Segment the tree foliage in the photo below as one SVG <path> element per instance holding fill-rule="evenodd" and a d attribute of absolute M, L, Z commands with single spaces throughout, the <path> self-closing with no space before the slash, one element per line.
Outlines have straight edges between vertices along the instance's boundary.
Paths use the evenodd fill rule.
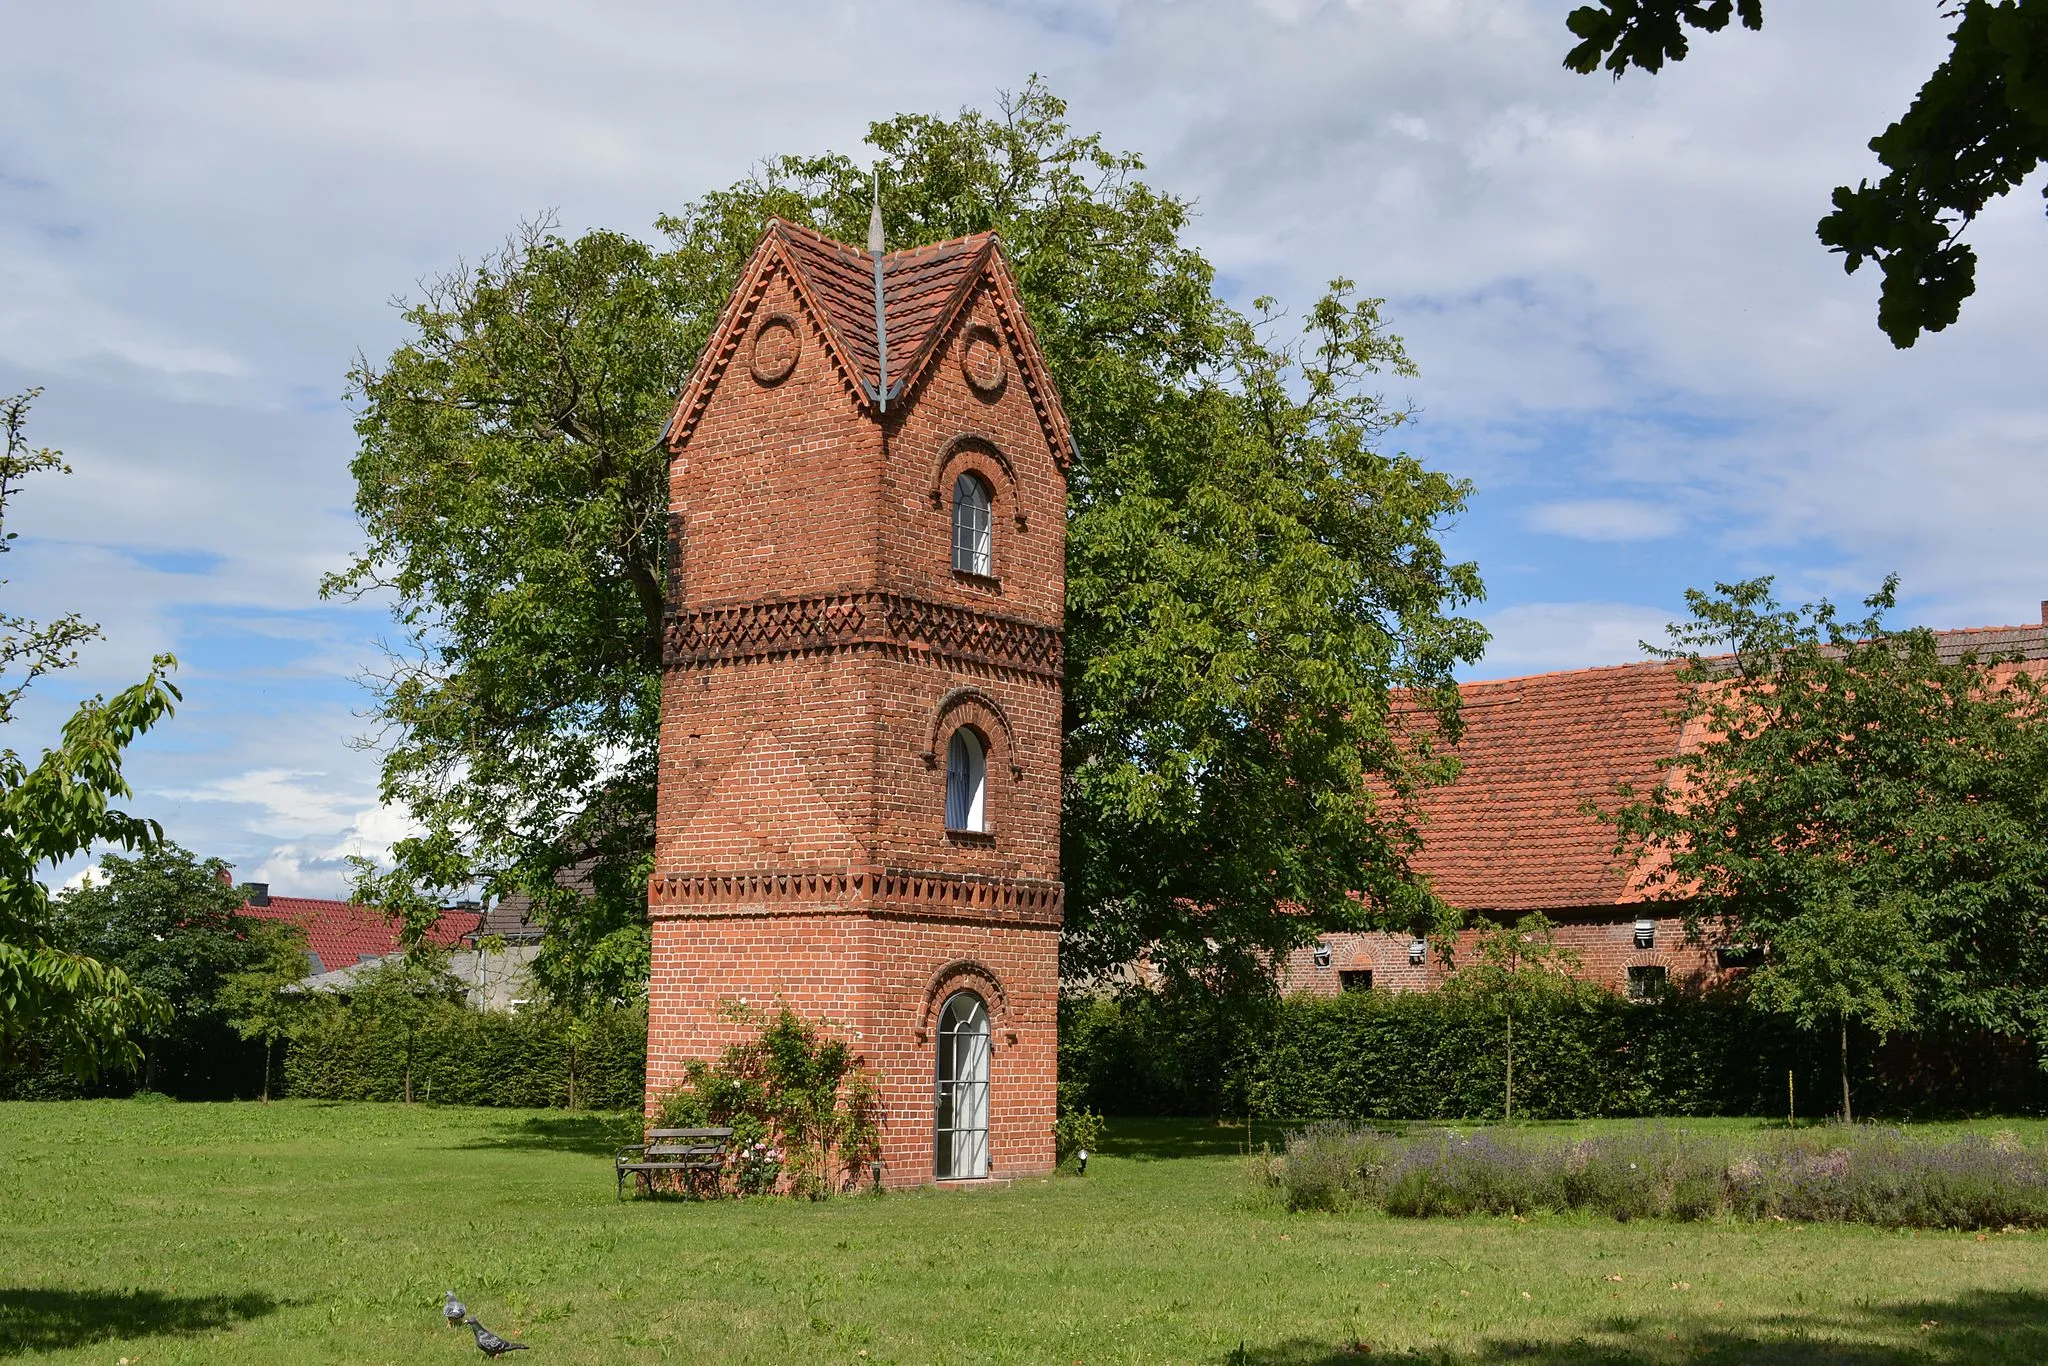
<path fill-rule="evenodd" d="M 1763 952 L 1762 980 L 1782 1003 L 1824 1016 L 1846 1008 L 1882 1030 L 1904 1021 L 1871 1003 L 1890 998 L 1937 1025 L 2048 1039 L 2048 723 L 2035 677 L 1994 657 L 1952 652 L 1928 630 L 1890 631 L 1882 617 L 1895 604 L 1895 579 L 1866 600 L 1867 617 L 1845 622 L 1827 601 L 1791 610 L 1777 603 L 1767 578 L 1687 594 L 1693 620 L 1670 628 L 1688 694 L 1678 719 L 1701 740 L 1665 763 L 1666 779 L 1647 793 L 1624 787 L 1608 818 L 1655 895 L 1682 901 L 1691 927 L 1717 943 L 1751 945 Z M 1878 986 L 1845 987 L 1811 971 L 1832 954 L 1844 965 L 1890 959 Z M 1892 986 L 1892 967 L 1908 975 Z"/>
<path fill-rule="evenodd" d="M 58 745 L 31 764 L 10 747 L 0 749 L 0 1057 L 26 1049 L 48 1049 L 78 1076 L 93 1077 L 107 1067 L 127 1067 L 141 1056 L 133 1036 L 166 1020 L 166 1003 L 115 967 L 56 943 L 50 935 L 49 897 L 38 871 L 106 841 L 132 848 L 150 846 L 162 837 L 156 823 L 114 809 L 112 802 L 132 795 L 122 771 L 124 750 L 171 711 L 180 694 L 167 678 L 176 661 L 159 655 L 145 680 L 110 698 L 90 698 L 65 722 Z M 14 614 L 3 614 L 0 628 L 0 728 L 13 725 L 15 705 L 35 679 L 73 663 L 78 643 L 97 635 L 97 628 L 72 613 L 44 626 Z M 37 389 L 0 401 L 6 448 L 0 456 L 0 553 L 19 533 L 4 529 L 8 505 L 29 473 L 67 470 L 58 451 L 29 447 L 24 429 Z"/>
<path fill-rule="evenodd" d="M 308 1018 L 311 1004 L 295 987 L 308 974 L 307 941 L 303 928 L 289 922 L 264 920 L 251 924 L 246 938 L 248 950 L 240 967 L 224 976 L 215 998 L 216 1007 L 243 1040 L 262 1040 L 264 1048 L 261 1100 L 269 1101 L 273 1053 L 278 1042 L 294 1035 Z"/>
<path fill-rule="evenodd" d="M 900 248 L 990 229 L 1001 235 L 1081 449 L 1070 483 L 1066 814 L 1070 968 L 1097 970 L 1149 948 L 1172 971 L 1242 980 L 1264 973 L 1268 954 L 1334 924 L 1430 913 L 1402 861 L 1414 841 L 1401 794 L 1445 770 L 1433 753 L 1394 738 L 1388 692 L 1407 688 L 1454 721 L 1453 666 L 1478 655 L 1484 632 L 1451 612 L 1481 592 L 1475 568 L 1446 561 L 1434 534 L 1462 506 L 1467 486 L 1378 447 L 1406 415 L 1371 392 L 1373 376 L 1413 372 L 1373 301 L 1339 283 L 1291 339 L 1270 307 L 1248 320 L 1217 299 L 1210 265 L 1183 240 L 1191 206 L 1142 182 L 1142 161 L 1068 127 L 1062 103 L 1036 82 L 992 113 L 899 117 L 870 126 L 889 241 Z M 358 364 L 358 504 L 367 546 L 330 592 L 389 591 L 404 638 L 376 686 L 389 738 L 383 788 L 426 827 L 367 888 L 384 905 L 480 877 L 534 894 L 550 933 L 538 972 L 557 997 L 619 993 L 644 965 L 644 877 L 648 870 L 659 688 L 659 592 L 667 510 L 659 440 L 670 404 L 771 213 L 864 241 L 871 169 L 840 155 L 780 157 L 661 221 L 664 248 L 603 231 L 568 240 L 543 223 L 485 262 L 434 282 L 406 316 L 414 335 L 385 362 Z"/>
<path fill-rule="evenodd" d="M 1821 219 L 1816 233 L 1852 273 L 1869 260 L 1882 272 L 1878 325 L 1898 348 L 1911 347 L 1922 333 L 1941 331 L 1957 320 L 1962 302 L 1975 291 L 1976 254 L 1960 235 L 1989 202 L 2016 188 L 2048 157 L 2048 0 L 1958 0 L 1944 10 L 1957 20 L 1947 56 L 1929 77 L 1904 115 L 1869 143 L 1886 170 L 1879 181 L 1833 191 L 1834 211 Z M 1762 27 L 1762 0 L 1602 0 L 1571 11 L 1566 25 L 1581 41 L 1565 56 L 1566 67 L 1585 74 L 1604 67 L 1618 79 L 1630 66 L 1654 73 L 1667 61 L 1683 60 L 1689 49 L 1687 27 L 1719 32 L 1737 12 L 1746 28 Z"/>
<path fill-rule="evenodd" d="M 1914 1025 L 1918 992 L 1914 969 L 1928 957 L 1916 927 L 1897 899 L 1868 904 L 1842 895 L 1810 908 L 1785 926 L 1775 942 L 1773 959 L 1750 981 L 1751 998 L 1765 1008 L 1791 1016 L 1808 1031 L 1830 1024 L 1837 1027 L 1844 1120 L 1853 1120 L 1848 1052 L 1850 1024 L 1861 1024 L 1880 1039 Z"/>
<path fill-rule="evenodd" d="M 145 1052 L 153 1057 L 158 1044 L 174 1036 L 190 1037 L 227 1022 L 215 998 L 229 975 L 246 968 L 256 954 L 248 936 L 251 923 L 239 916 L 245 894 L 229 880 L 229 865 L 216 858 L 201 859 L 168 840 L 144 846 L 134 858 L 107 854 L 89 880 L 56 896 L 51 905 L 48 933 L 52 943 L 118 970 L 138 987 L 164 1000 L 173 1014 L 144 1033 Z M 297 977 L 306 975 L 306 961 L 299 955 Z"/>

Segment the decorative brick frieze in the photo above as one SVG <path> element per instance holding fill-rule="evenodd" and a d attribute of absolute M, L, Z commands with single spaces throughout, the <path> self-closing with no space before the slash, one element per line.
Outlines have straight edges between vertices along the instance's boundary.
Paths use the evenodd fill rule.
<path fill-rule="evenodd" d="M 906 908 L 923 918 L 938 915 L 1057 927 L 1063 918 L 1063 883 L 1049 880 L 895 869 L 846 869 L 838 870 L 765 870 L 693 874 L 655 874 L 649 884 L 650 915 L 658 919 L 750 913 L 774 915 L 837 915 L 865 911 L 882 914 Z"/>
<path fill-rule="evenodd" d="M 1063 639 L 1060 628 L 897 593 L 857 592 L 723 606 L 679 613 L 667 619 L 664 654 L 668 668 L 683 669 L 811 651 L 898 647 L 948 659 L 1007 668 L 1055 683 L 1062 677 Z"/>

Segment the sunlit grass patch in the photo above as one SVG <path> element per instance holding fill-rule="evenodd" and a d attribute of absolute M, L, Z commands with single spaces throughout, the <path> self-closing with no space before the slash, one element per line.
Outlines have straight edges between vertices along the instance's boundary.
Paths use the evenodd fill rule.
<path fill-rule="evenodd" d="M 994 1189 L 831 1199 L 614 1203 L 604 1116 L 372 1105 L 183 1105 L 88 1102 L 0 1106 L 0 1361 L 100 1363 L 456 1363 L 478 1360 L 471 1340 L 440 1325 L 440 1292 L 452 1286 L 490 1328 L 534 1346 L 527 1363 L 1228 1362 L 1331 1363 L 1406 1354 L 1416 1360 L 2030 1362 L 2048 1359 L 2048 1234 L 1912 1233 L 1857 1225 L 1683 1223 L 1540 1213 L 1406 1221 L 1375 1212 L 1301 1215 L 1247 1196 L 1245 1130 L 1206 1122 L 1114 1121 L 1088 1173 Z M 1617 1125 L 1544 1125 L 1545 1137 L 1614 1132 Z M 1740 1136 L 1758 1126 L 1732 1121 L 1703 1127 Z"/>

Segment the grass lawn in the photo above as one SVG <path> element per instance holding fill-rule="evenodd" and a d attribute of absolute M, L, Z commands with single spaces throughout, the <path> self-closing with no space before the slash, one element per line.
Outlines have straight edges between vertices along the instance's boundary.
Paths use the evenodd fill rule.
<path fill-rule="evenodd" d="M 105 1363 L 415 1363 L 480 1361 L 469 1338 L 439 1323 L 439 1293 L 452 1285 L 490 1327 L 533 1346 L 520 1363 L 785 1362 L 1234 1362 L 1304 1365 L 1391 1356 L 1474 1362 L 2040 1362 L 2048 1359 L 2048 1235 L 1908 1234 L 1862 1227 L 1686 1225 L 1551 1218 L 1410 1222 L 1365 1215 L 1289 1215 L 1250 1196 L 1238 1157 L 1243 1130 L 1191 1123 L 1120 1121 L 1087 1175 L 974 1192 L 924 1192 L 818 1203 L 613 1201 L 608 1120 L 598 1116 L 375 1105 L 87 1102 L 0 1105 L 0 1359 Z M 2017 1123 L 2030 1142 L 2048 1138 L 2041 1125 Z"/>

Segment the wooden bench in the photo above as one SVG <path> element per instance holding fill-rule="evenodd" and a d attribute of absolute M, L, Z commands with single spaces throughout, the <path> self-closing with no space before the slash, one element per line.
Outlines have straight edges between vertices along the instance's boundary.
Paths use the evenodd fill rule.
<path fill-rule="evenodd" d="M 647 1143 L 619 1148 L 615 1158 L 617 1199 L 623 1200 L 623 1184 L 628 1174 L 634 1174 L 641 1188 L 651 1193 L 655 1173 L 674 1172 L 685 1186 L 694 1188 L 708 1173 L 714 1188 L 723 1169 L 733 1129 L 729 1127 L 649 1130 Z"/>

